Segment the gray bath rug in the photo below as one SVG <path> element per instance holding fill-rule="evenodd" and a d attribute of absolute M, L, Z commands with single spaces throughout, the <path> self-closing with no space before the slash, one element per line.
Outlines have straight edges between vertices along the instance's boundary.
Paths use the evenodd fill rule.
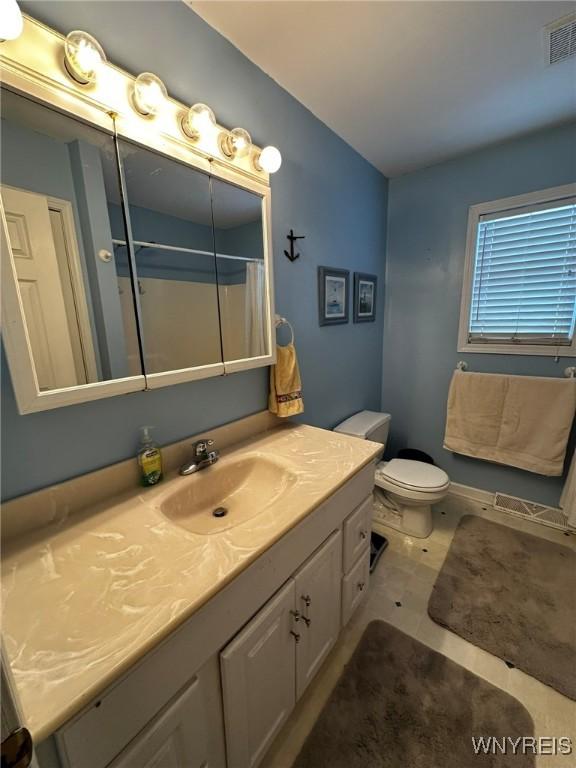
<path fill-rule="evenodd" d="M 534 768 L 533 754 L 511 754 L 512 748 L 507 741 L 507 754 L 475 754 L 472 737 L 493 736 L 514 739 L 532 736 L 534 727 L 529 713 L 517 700 L 397 629 L 381 621 L 373 621 L 368 627 L 295 762 L 293 768 L 470 768 L 474 766 L 496 768 Z"/>
<path fill-rule="evenodd" d="M 571 698 L 576 700 L 576 553 L 566 547 L 548 541 L 475 516 L 464 516 L 456 531 L 446 559 L 436 581 L 428 606 L 429 615 L 436 622 L 505 661 L 509 667 L 516 667 Z"/>

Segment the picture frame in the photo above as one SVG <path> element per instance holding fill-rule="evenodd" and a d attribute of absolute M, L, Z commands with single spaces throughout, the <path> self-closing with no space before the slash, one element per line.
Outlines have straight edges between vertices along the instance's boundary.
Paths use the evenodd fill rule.
<path fill-rule="evenodd" d="M 377 286 L 377 275 L 355 272 L 354 275 L 354 323 L 375 322 L 376 312 Z"/>
<path fill-rule="evenodd" d="M 349 291 L 350 271 L 341 269 L 321 266 L 318 269 L 318 292 L 319 322 L 320 326 L 349 323 Z"/>

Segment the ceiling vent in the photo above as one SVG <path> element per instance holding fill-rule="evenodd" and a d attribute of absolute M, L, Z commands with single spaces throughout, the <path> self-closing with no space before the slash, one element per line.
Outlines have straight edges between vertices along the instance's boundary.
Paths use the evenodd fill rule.
<path fill-rule="evenodd" d="M 550 24 L 545 27 L 547 63 L 552 64 L 558 63 L 576 54 L 576 14 L 571 14 L 560 19 Z"/>

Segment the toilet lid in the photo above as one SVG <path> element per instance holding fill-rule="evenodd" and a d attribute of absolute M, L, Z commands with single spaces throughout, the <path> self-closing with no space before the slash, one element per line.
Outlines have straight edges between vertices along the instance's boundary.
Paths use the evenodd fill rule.
<path fill-rule="evenodd" d="M 377 466 L 377 471 L 379 475 L 399 485 L 409 488 L 431 490 L 442 488 L 449 483 L 449 477 L 444 471 L 437 467 L 423 462 L 401 459 L 394 459 L 387 463 L 382 463 Z"/>

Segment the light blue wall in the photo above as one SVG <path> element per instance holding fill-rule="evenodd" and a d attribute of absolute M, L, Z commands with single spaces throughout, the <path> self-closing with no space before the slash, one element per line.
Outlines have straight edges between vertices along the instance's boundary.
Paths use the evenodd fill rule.
<path fill-rule="evenodd" d="M 576 126 L 571 125 L 535 134 L 392 180 L 389 189 L 386 307 L 384 341 L 382 406 L 392 414 L 391 454 L 404 445 L 419 448 L 432 455 L 454 481 L 490 491 L 501 490 L 530 500 L 558 504 L 563 481 L 451 454 L 442 448 L 448 385 L 458 359 L 466 360 L 473 371 L 560 376 L 571 360 L 540 357 L 457 353 L 457 340 L 468 209 L 470 205 L 576 181 Z"/>
<path fill-rule="evenodd" d="M 379 295 L 379 316 L 375 324 L 318 327 L 316 268 L 322 264 L 377 274 L 383 286 L 385 255 L 386 180 L 316 118 L 178 0 L 171 2 L 34 2 L 21 3 L 23 10 L 64 32 L 79 28 L 89 31 L 101 42 L 110 60 L 133 72 L 153 71 L 163 79 L 172 95 L 186 103 L 207 102 L 223 125 L 247 127 L 257 144 L 277 144 L 283 155 L 283 167 L 272 180 L 272 216 L 277 310 L 293 322 L 304 383 L 306 422 L 329 427 L 356 410 L 380 407 L 383 297 Z M 266 408 L 267 370 L 259 370 L 25 416 L 18 415 L 6 365 L 2 362 L 2 494 L 8 498 L 134 455 L 138 425 L 157 424 L 157 439 L 163 444 Z M 290 227 L 308 238 L 300 244 L 301 259 L 292 265 L 282 254 Z"/>

